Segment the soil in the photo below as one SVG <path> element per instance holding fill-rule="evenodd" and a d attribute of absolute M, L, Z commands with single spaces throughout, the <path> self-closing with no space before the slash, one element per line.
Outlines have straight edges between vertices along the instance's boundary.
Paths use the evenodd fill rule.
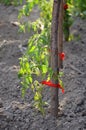
<path fill-rule="evenodd" d="M 64 63 L 64 76 L 63 80 L 65 87 L 65 94 L 59 93 L 60 113 L 58 117 L 58 118 L 53 117 L 48 111 L 46 107 L 46 115 L 43 117 L 40 112 L 36 111 L 37 110 L 33 108 L 31 104 L 33 102 L 33 98 L 32 94 L 30 90 L 28 90 L 24 100 L 21 97 L 21 88 L 20 81 L 17 76 L 19 68 L 19 59 L 22 55 L 22 51 L 27 44 L 27 42 L 32 33 L 33 32 L 23 34 L 18 32 L 19 28 L 13 24 L 13 22 L 17 22 L 18 10 L 19 12 L 20 7 L 9 6 L 5 6 L 1 4 L 0 5 L 0 130 L 86 130 L 86 19 L 84 19 L 76 18 L 75 22 L 71 28 L 71 32 L 75 37 L 72 41 L 68 42 L 64 42 L 64 52 L 66 53 L 66 57 Z M 22 20 L 30 20 L 34 21 L 38 16 L 38 13 L 35 9 L 30 17 Z M 50 99 L 50 93 L 49 88 L 45 88 L 45 98 L 49 103 Z"/>

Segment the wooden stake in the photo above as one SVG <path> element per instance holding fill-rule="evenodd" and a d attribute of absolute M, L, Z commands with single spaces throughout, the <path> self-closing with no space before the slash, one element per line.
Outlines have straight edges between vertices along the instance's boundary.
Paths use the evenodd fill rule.
<path fill-rule="evenodd" d="M 59 20 L 58 33 L 58 52 L 61 53 L 63 52 L 63 0 L 61 2 L 59 14 Z M 58 59 L 59 68 L 63 68 L 63 62 L 60 58 L 59 56 Z"/>
<path fill-rule="evenodd" d="M 63 0 L 54 0 L 53 7 L 52 21 L 51 30 L 51 67 L 53 71 L 54 74 L 53 75 L 52 79 L 51 79 L 53 83 L 58 84 L 58 79 L 56 79 L 55 75 L 58 75 L 59 71 L 58 62 L 58 28 L 59 18 L 59 14 L 61 2 Z M 58 98 L 58 88 L 51 88 L 51 111 L 52 115 L 57 116 L 58 114 L 59 99 Z"/>

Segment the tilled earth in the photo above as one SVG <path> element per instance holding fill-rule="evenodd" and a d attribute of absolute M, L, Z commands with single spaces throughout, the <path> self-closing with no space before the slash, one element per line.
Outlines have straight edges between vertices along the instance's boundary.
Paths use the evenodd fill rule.
<path fill-rule="evenodd" d="M 60 113 L 58 119 L 50 115 L 50 114 L 47 110 L 49 108 L 46 108 L 46 115 L 44 117 L 32 107 L 31 103 L 33 98 L 32 94 L 30 90 L 28 90 L 24 100 L 21 97 L 21 90 L 20 92 L 21 87 L 20 82 L 17 75 L 19 68 L 19 59 L 22 55 L 22 50 L 21 46 L 27 44 L 28 39 L 32 33 L 23 34 L 18 32 L 18 27 L 11 23 L 17 21 L 17 17 L 19 8 L 18 7 L 8 6 L 10 7 L 6 6 L 0 4 L 0 130 L 86 130 L 86 20 L 82 20 L 79 18 L 76 19 L 71 29 L 72 34 L 74 34 L 75 38 L 73 41 L 64 43 L 64 52 L 66 53 L 66 57 L 64 63 L 64 74 L 63 81 L 65 85 L 65 93 L 63 94 L 60 92 L 59 96 L 60 100 Z M 45 98 L 49 103 L 50 99 L 50 95 L 49 88 L 45 88 Z M 28 20 L 35 20 L 39 13 L 35 10 Z"/>

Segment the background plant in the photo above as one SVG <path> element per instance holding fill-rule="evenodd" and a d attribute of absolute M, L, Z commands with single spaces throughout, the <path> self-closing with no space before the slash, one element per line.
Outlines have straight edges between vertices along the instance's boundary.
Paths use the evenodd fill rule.
<path fill-rule="evenodd" d="M 86 18 L 86 0 L 81 1 L 83 0 L 67 0 L 68 4 L 69 2 L 70 10 L 69 8 L 70 13 L 74 16 L 80 16 L 82 18 Z"/>
<path fill-rule="evenodd" d="M 24 0 L 0 0 L 0 3 L 4 3 L 6 5 L 14 5 L 16 6 L 23 3 L 21 2 Z"/>
<path fill-rule="evenodd" d="M 74 39 L 73 38 L 73 37 L 70 33 L 70 28 L 73 23 L 74 19 L 75 21 L 75 17 L 77 17 L 77 16 L 82 18 L 86 18 L 86 0 L 81 1 L 83 0 L 65 0 L 65 2 L 68 6 L 68 9 L 64 11 L 64 23 L 63 27 L 64 33 L 64 37 L 66 41 Z"/>

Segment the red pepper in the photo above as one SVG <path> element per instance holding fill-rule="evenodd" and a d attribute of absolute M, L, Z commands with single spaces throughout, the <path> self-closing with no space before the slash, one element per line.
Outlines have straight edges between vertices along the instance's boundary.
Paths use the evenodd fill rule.
<path fill-rule="evenodd" d="M 63 53 L 59 53 L 59 56 L 61 60 L 64 60 L 65 56 L 65 53 L 61 52 Z"/>
<path fill-rule="evenodd" d="M 62 93 L 64 93 L 64 89 L 63 88 L 59 83 L 57 84 L 55 84 L 50 81 L 41 81 L 41 84 L 49 85 L 48 86 L 57 88 L 57 87 L 61 89 L 62 91 Z"/>
<path fill-rule="evenodd" d="M 64 4 L 64 10 L 67 10 L 68 8 L 68 4 Z"/>

